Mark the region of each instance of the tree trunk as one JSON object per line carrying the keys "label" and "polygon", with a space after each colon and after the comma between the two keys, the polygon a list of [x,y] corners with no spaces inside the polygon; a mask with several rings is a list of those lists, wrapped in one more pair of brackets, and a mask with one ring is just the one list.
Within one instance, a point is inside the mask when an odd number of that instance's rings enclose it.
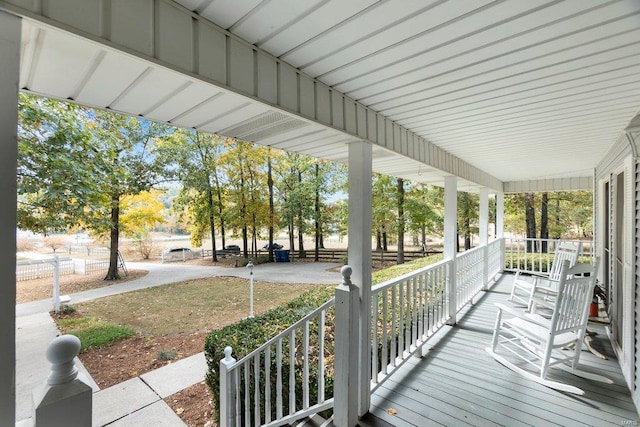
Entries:
{"label": "tree trunk", "polygon": [[317,262],[319,261],[320,237],[321,233],[320,226],[320,199],[319,176],[319,165],[317,162],[315,165],[315,176],[316,180],[315,195],[315,246],[314,261]]}
{"label": "tree trunk", "polygon": [[383,226],[382,235],[382,249],[383,251],[387,251],[388,249],[388,235],[387,237],[386,227]]}
{"label": "tree trunk", "polygon": [[271,149],[269,146],[267,159],[268,173],[267,177],[269,196],[269,222],[268,235],[269,241],[268,262],[274,262],[273,246],[275,213],[274,210],[274,203],[273,180],[272,174],[271,153]]}
{"label": "tree trunk", "polygon": [[113,194],[111,201],[111,220],[110,243],[110,260],[107,274],[103,280],[119,280],[120,278],[118,271],[118,260],[119,238],[119,200],[120,198],[118,194]]}
{"label": "tree trunk", "polygon": [[208,194],[208,198],[209,220],[211,234],[212,248],[212,262],[214,263],[218,261],[216,252],[215,229],[215,225],[214,221],[215,219],[214,210],[215,210],[213,198],[214,196],[213,191],[209,185],[207,190]]}
{"label": "tree trunk", "polygon": [[242,232],[243,250],[243,254],[244,258],[248,258],[249,257],[248,248],[248,229],[246,225],[245,224],[242,228]]}
{"label": "tree trunk", "polygon": [[470,220],[469,216],[467,211],[467,213],[464,220],[465,225],[464,238],[464,243],[465,251],[471,249],[471,239],[470,224]]}
{"label": "tree trunk", "polygon": [[[525,196],[525,211],[526,231],[526,235],[527,239],[535,239],[536,235],[536,229],[535,208],[534,201],[535,201],[533,193],[527,193]],[[534,252],[536,250],[535,245],[535,241],[528,241],[527,248],[530,252]]]}
{"label": "tree trunk", "polygon": [[548,225],[548,193],[544,192],[546,193],[542,193],[541,209],[540,228],[540,237],[542,240],[542,247],[541,249],[544,254],[548,252],[548,241],[549,236]]}
{"label": "tree trunk", "polygon": [[291,218],[288,226],[289,230],[288,229],[289,237],[289,244],[291,252],[291,256],[293,256],[295,245],[294,246],[295,240],[295,235],[294,220],[292,216]]}
{"label": "tree trunk", "polygon": [[[225,241],[225,225],[223,213],[222,192],[219,182],[217,172],[214,176],[216,187],[216,192],[218,203],[218,211],[220,223],[220,228],[222,247],[221,249],[225,249],[226,242]],[[215,245],[212,246],[215,248]]]}
{"label": "tree trunk", "polygon": [[381,251],[382,249],[382,235],[380,229],[377,229],[376,234],[376,251]]}
{"label": "tree trunk", "polygon": [[423,222],[423,224],[421,224],[421,247],[423,252],[426,252],[426,226]]}
{"label": "tree trunk", "polygon": [[298,212],[298,253],[299,251],[298,257],[301,258],[305,258],[306,254],[304,249],[303,236],[303,226],[304,228],[302,214]]}
{"label": "tree trunk", "polygon": [[404,205],[404,181],[402,178],[398,178],[397,183],[397,199],[398,221],[398,232],[397,255],[397,264],[404,264],[404,240],[405,228]]}

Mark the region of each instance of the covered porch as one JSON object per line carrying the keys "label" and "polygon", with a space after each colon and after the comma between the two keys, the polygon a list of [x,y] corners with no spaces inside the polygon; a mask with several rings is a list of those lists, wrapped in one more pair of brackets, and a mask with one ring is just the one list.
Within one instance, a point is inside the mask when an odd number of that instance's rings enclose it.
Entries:
{"label": "covered porch", "polygon": [[[616,352],[623,370],[614,374],[621,394],[631,388],[638,403],[638,263],[638,141],[640,7],[636,1],[529,1],[436,2],[366,1],[274,1],[148,0],[139,2],[68,0],[59,2],[0,0],[0,125],[2,196],[15,201],[16,128],[18,90],[316,156],[349,165],[349,259],[361,301],[371,301],[371,171],[445,187],[445,257],[457,275],[462,257],[473,259],[469,266],[501,264],[477,251],[457,257],[454,248],[457,191],[481,194],[481,247],[488,247],[488,195],[494,193],[501,207],[504,193],[586,189],[595,191],[596,253],[607,256],[603,270],[621,304],[616,307]],[[433,423],[508,424],[571,424],[570,419],[544,419],[540,414],[561,411],[589,414],[606,406],[590,394],[609,399],[615,393],[590,391],[586,398],[576,399],[510,380],[511,373],[481,353],[493,317],[491,299],[503,296],[492,288],[432,351],[435,356],[417,360],[412,356],[368,397],[370,366],[349,373],[350,381],[367,386],[359,401],[348,401],[360,416],[368,411],[394,425],[420,408],[443,408],[458,420],[433,417]],[[15,410],[15,289],[9,285],[0,292],[0,331],[9,341],[0,356],[0,411],[11,424]],[[2,234],[8,238],[0,250],[0,276],[6,284],[15,282],[15,203],[2,207]],[[459,278],[475,281],[466,296],[472,296],[488,282],[489,270],[472,267]],[[638,417],[627,395],[623,415],[609,420],[612,424],[635,423]],[[424,382],[412,371],[401,381],[398,375],[424,366],[433,378]],[[441,309],[452,324],[459,307],[447,305]],[[580,424],[602,425],[601,416],[592,423],[579,416]],[[361,335],[351,356],[361,354],[357,346],[369,338]],[[438,286],[444,276],[439,273],[428,279]],[[407,423],[422,425],[425,418],[407,418]],[[391,417],[385,411],[391,407],[399,413]],[[420,394],[432,391],[435,400]],[[496,224],[501,239],[503,224]]]}
{"label": "covered porch", "polygon": [[371,398],[371,415],[394,426],[425,425],[499,425],[518,426],[522,425],[603,426],[636,425],[639,418],[603,325],[590,321],[589,329],[597,333],[594,346],[609,358],[604,361],[583,348],[581,362],[596,369],[615,382],[610,385],[586,380],[561,371],[556,378],[586,390],[583,397],[557,391],[525,379],[495,361],[485,350],[490,344],[496,313],[495,302],[505,303],[514,275],[507,273],[502,275],[489,290],[480,292],[474,305],[466,307],[455,327],[446,326],[427,345],[427,355],[421,358],[412,358],[375,391]]}

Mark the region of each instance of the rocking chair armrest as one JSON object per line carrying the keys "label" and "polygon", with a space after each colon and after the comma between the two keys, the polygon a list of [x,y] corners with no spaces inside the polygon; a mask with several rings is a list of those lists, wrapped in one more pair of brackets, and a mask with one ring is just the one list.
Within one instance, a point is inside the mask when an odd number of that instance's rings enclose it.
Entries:
{"label": "rocking chair armrest", "polygon": [[505,312],[513,316],[532,323],[545,328],[549,326],[548,320],[537,314],[532,314],[516,310],[512,307],[505,305],[501,303],[495,303],[495,306],[498,307],[499,311]]}

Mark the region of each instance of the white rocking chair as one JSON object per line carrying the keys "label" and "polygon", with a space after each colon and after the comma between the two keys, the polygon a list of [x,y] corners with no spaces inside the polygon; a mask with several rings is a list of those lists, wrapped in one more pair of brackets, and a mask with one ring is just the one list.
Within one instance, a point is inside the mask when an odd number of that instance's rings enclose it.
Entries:
{"label": "white rocking chair", "polygon": [[581,242],[576,242],[560,241],[557,246],[551,266],[548,273],[529,273],[530,276],[523,275],[524,271],[518,270],[515,275],[509,299],[513,303],[525,305],[531,311],[534,294],[539,293],[544,294],[547,290],[551,294],[557,293],[557,285],[560,279],[561,268],[565,260],[569,261],[569,266],[572,267],[577,263],[578,257],[581,251]]}
{"label": "white rocking chair", "polygon": [[[560,368],[581,377],[606,383],[613,382],[604,376],[580,370],[579,360],[588,320],[588,310],[592,297],[595,284],[597,267],[587,264],[579,264],[569,269],[569,261],[563,261],[555,304],[551,320],[538,314],[519,312],[508,306],[497,304],[498,312],[491,347],[486,349],[497,361],[517,373],[550,388],[581,395],[585,392],[577,387],[548,379],[550,368]],[[504,350],[504,354],[498,354],[498,350]],[[509,314],[513,316],[508,318],[504,314]]]}

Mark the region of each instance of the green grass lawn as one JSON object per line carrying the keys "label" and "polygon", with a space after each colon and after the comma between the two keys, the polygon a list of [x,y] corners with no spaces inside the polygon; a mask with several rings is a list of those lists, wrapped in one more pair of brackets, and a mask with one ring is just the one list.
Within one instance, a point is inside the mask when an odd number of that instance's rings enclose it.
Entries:
{"label": "green grass lawn", "polygon": [[[214,277],[210,278],[193,280],[107,297],[76,305],[77,312],[86,317],[91,317],[132,328],[138,333],[147,336],[158,336],[189,333],[213,330],[247,317],[249,313],[249,282],[245,279],[230,277]],[[324,285],[297,285],[254,282],[254,312],[257,314],[289,301],[307,290]]]}

